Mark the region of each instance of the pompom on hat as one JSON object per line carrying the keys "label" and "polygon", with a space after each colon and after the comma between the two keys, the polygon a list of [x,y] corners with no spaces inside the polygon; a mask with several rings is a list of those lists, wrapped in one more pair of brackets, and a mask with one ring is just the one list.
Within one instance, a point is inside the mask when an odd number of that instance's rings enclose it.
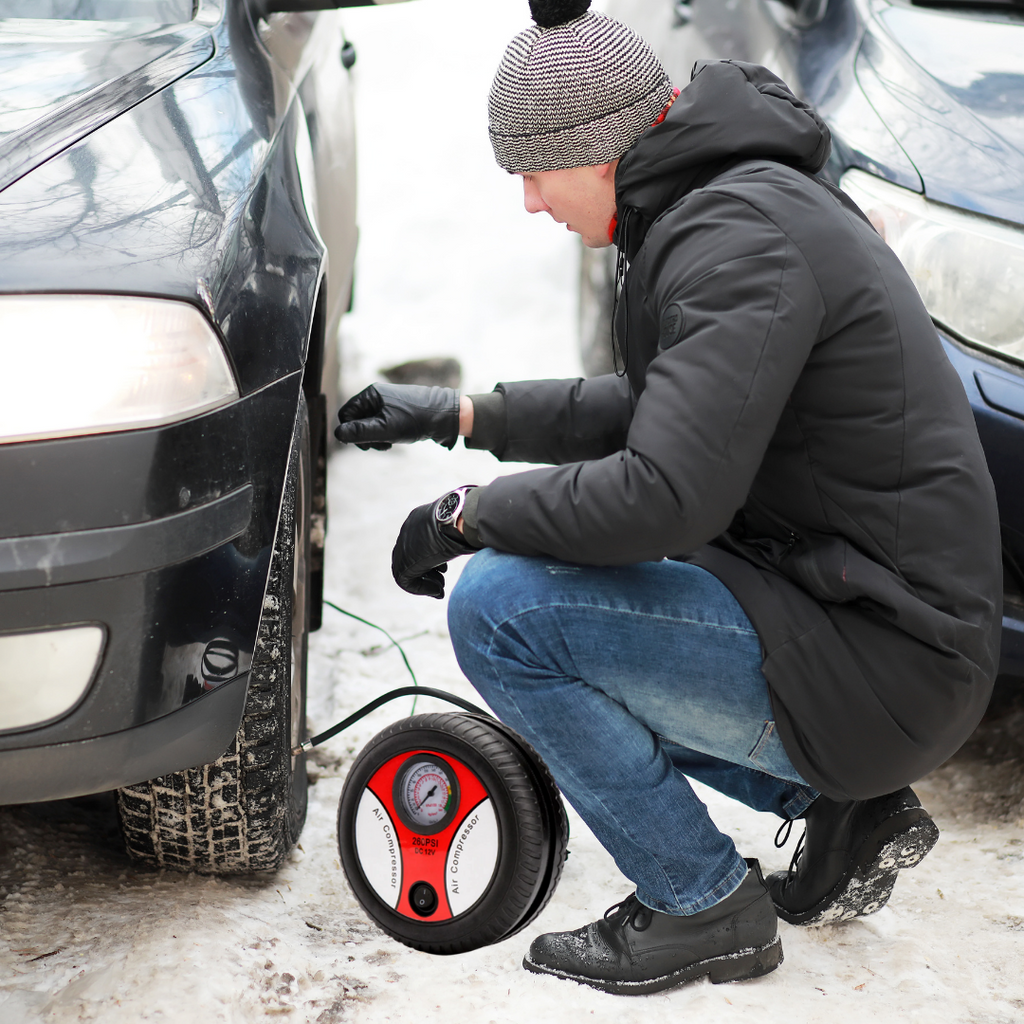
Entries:
{"label": "pompom on hat", "polygon": [[511,173],[526,173],[607,163],[623,155],[654,121],[674,95],[666,72],[648,44],[624,24],[590,9],[591,0],[529,0],[535,25],[518,34],[509,44],[495,76],[489,96],[489,132],[497,163]]}

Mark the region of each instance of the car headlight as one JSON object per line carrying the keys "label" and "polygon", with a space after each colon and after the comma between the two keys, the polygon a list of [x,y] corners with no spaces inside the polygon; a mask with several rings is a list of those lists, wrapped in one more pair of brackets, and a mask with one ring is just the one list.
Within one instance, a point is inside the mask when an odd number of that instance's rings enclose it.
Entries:
{"label": "car headlight", "polygon": [[0,295],[0,443],[132,429],[172,422],[216,408],[238,397],[238,390],[219,339],[200,311],[186,302],[122,296],[56,295]]}
{"label": "car headlight", "polygon": [[924,196],[858,170],[849,170],[841,177],[841,188],[854,199],[905,266],[933,319],[966,341],[1024,362],[1024,230],[927,200]]}

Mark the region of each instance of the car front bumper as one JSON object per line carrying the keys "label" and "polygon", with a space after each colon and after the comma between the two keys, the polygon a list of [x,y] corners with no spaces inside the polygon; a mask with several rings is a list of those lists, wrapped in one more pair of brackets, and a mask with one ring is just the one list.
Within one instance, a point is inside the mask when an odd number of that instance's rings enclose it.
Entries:
{"label": "car front bumper", "polygon": [[0,751],[0,804],[24,803],[67,798],[114,789],[215,760],[227,748],[236,733],[245,705],[247,678],[246,673],[168,715],[127,730],[74,741]]}
{"label": "car front bumper", "polygon": [[[240,721],[269,567],[298,400],[299,374],[293,374],[218,411],[173,425],[146,430],[0,446],[0,477],[7,481],[12,497],[0,514],[0,636],[30,636],[88,626],[100,627],[104,636],[102,654],[91,680],[73,705],[44,721],[7,723],[0,707],[0,804],[55,799],[123,786],[216,759],[228,746]],[[28,684],[0,666],[0,692]]]}

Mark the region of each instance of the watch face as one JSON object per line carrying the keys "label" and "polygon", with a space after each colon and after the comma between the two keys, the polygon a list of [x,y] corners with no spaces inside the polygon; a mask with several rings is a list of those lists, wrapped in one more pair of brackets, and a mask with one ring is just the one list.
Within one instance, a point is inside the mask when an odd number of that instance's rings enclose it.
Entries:
{"label": "watch face", "polygon": [[436,518],[440,522],[449,522],[453,517],[459,505],[460,495],[456,492],[452,492],[442,498],[437,507],[435,513]]}

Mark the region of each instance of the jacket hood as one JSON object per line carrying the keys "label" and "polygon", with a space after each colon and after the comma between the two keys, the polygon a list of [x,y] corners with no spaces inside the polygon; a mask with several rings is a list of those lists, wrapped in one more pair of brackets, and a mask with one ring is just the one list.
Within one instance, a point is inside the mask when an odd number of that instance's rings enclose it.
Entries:
{"label": "jacket hood", "polygon": [[692,189],[702,186],[725,165],[744,159],[773,159],[815,174],[826,164],[831,148],[830,131],[814,110],[794,95],[782,81],[762,66],[735,61],[698,61],[688,86],[682,90],[663,121],[645,132],[621,160],[616,171],[616,196],[620,225],[625,207],[639,214],[645,227]]}

